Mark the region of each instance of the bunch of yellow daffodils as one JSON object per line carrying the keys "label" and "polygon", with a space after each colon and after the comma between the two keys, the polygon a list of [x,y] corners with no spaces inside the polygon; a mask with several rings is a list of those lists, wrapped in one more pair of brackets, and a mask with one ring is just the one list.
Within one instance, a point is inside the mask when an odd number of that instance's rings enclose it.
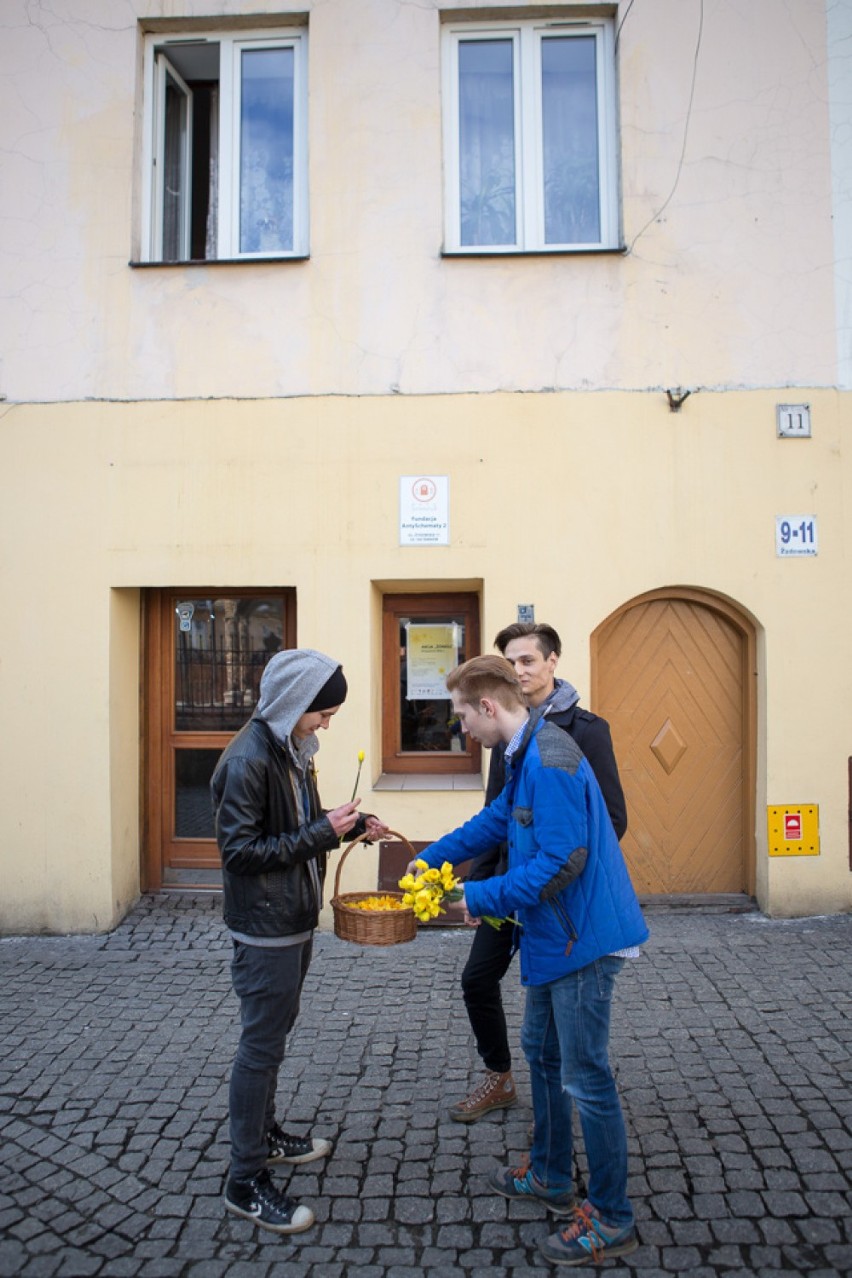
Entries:
{"label": "bunch of yellow daffodils", "polygon": [[425,860],[417,859],[415,864],[418,874],[408,873],[399,880],[399,886],[404,894],[403,906],[412,909],[419,922],[427,922],[445,912],[442,903],[461,899],[462,891],[459,881],[455,878],[451,863],[445,861],[440,868],[429,868]]}

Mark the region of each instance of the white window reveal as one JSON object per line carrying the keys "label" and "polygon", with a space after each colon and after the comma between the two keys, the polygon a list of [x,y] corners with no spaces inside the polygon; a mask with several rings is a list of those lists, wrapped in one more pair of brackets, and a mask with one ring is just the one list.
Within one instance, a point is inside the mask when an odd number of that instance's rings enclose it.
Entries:
{"label": "white window reveal", "polygon": [[306,32],[298,31],[192,34],[185,37],[148,35],[146,45],[145,169],[142,260],[175,261],[301,256],[308,253]]}
{"label": "white window reveal", "polygon": [[448,252],[500,252],[610,249],[619,247],[613,34],[611,22],[551,22],[447,26],[444,31],[444,131],[446,184],[445,247]]}

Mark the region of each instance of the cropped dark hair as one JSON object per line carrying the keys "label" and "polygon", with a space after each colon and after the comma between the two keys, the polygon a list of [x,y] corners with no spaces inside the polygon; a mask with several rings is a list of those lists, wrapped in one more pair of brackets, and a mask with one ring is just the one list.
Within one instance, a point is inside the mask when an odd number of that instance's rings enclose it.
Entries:
{"label": "cropped dark hair", "polygon": [[507,710],[526,705],[520,683],[512,665],[505,658],[494,655],[483,655],[471,659],[452,670],[445,681],[449,692],[457,691],[461,698],[469,704],[476,707],[484,696],[497,701]]}
{"label": "cropped dark hair", "polygon": [[558,659],[561,655],[561,641],[559,635],[553,627],[545,623],[517,622],[506,627],[499,632],[495,638],[494,645],[504,655],[506,648],[511,641],[521,638],[531,636],[535,637],[542,655],[546,659],[554,652]]}

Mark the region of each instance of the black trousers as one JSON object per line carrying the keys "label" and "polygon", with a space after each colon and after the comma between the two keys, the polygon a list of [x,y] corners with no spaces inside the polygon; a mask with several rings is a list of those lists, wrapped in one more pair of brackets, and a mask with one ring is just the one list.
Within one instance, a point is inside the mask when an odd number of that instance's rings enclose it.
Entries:
{"label": "black trousers", "polygon": [[486,1069],[504,1073],[511,1069],[511,1056],[499,984],[511,964],[514,926],[505,922],[497,929],[482,921],[475,931],[470,953],[461,978],[463,996],[478,1050]]}

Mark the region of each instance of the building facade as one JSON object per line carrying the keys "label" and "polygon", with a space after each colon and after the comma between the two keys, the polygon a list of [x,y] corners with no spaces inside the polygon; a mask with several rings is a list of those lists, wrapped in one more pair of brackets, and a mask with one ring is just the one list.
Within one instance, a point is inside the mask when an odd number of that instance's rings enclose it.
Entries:
{"label": "building facade", "polygon": [[[561,673],[611,725],[630,809],[624,851],[641,894],[747,894],[778,916],[850,909],[852,465],[852,5],[849,0],[533,3],[235,0],[6,0],[0,45],[0,189],[3,586],[0,928],[7,932],[101,930],[112,926],[145,888],[216,885],[207,782],[222,745],[251,712],[264,660],[282,645],[316,646],[343,661],[351,691],[319,754],[320,790],[329,806],[349,798],[362,750],[361,801],[412,843],[426,843],[479,809],[485,760],[459,733],[441,689],[447,665],[490,647],[496,630],[531,610],[563,635]],[[348,856],[344,889],[376,886],[379,848]]]}

